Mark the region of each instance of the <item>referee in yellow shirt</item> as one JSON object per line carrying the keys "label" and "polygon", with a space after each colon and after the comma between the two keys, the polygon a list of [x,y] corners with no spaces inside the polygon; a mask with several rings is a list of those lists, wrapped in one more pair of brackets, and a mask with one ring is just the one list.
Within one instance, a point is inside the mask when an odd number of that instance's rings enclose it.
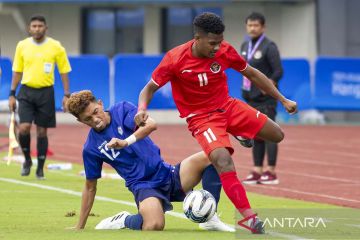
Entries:
{"label": "referee in yellow shirt", "polygon": [[21,87],[18,93],[17,98],[19,105],[19,116],[20,120],[19,129],[19,140],[25,159],[21,172],[21,176],[29,176],[32,163],[30,152],[30,130],[33,122],[37,125],[37,151],[38,163],[36,173],[38,179],[45,179],[43,169],[46,157],[48,147],[47,128],[52,128],[56,127],[55,111],[54,82],[54,69],[56,63],[60,73],[64,90],[63,106],[64,110],[66,101],[70,95],[68,74],[71,70],[65,49],[60,42],[46,36],[47,27],[46,20],[43,16],[34,16],[30,19],[29,28],[30,37],[20,41],[17,45],[13,65],[13,75],[9,100],[9,105],[10,111],[15,111],[16,107],[15,91],[21,79]]}

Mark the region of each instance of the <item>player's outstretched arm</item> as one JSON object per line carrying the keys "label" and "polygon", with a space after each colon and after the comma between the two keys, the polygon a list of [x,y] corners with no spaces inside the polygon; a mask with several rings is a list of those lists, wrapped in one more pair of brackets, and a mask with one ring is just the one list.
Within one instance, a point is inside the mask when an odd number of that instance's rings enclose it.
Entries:
{"label": "player's outstretched arm", "polygon": [[135,122],[137,126],[144,126],[148,117],[147,108],[148,104],[150,103],[154,93],[159,89],[159,86],[155,84],[151,79],[145,86],[140,93],[138,103],[138,112],[135,116]]}
{"label": "player's outstretched arm", "polygon": [[121,149],[130,145],[133,143],[146,137],[152,132],[156,130],[157,126],[156,122],[152,118],[148,117],[146,121],[144,126],[139,127],[132,135],[125,139],[124,140],[116,138],[112,138],[110,142],[106,144],[108,148]]}
{"label": "player's outstretched arm", "polygon": [[87,219],[92,208],[96,193],[97,180],[95,179],[93,180],[86,180],[84,188],[82,194],[82,202],[81,206],[80,215],[78,223],[76,227],[77,230],[82,229],[86,226]]}
{"label": "player's outstretched arm", "polygon": [[241,72],[244,76],[250,80],[258,87],[266,93],[270,95],[282,103],[284,107],[287,111],[288,113],[293,114],[297,112],[297,103],[284,97],[278,90],[274,85],[273,82],[262,73],[258,70],[248,65],[246,69],[242,72]]}

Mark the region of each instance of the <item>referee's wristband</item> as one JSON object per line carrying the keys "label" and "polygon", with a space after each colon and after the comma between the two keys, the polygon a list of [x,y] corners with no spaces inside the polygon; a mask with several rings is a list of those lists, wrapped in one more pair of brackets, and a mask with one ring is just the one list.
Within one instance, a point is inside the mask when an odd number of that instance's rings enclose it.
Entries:
{"label": "referee's wristband", "polygon": [[134,134],[131,135],[127,138],[124,140],[128,143],[128,147],[129,146],[137,141],[137,140]]}
{"label": "referee's wristband", "polygon": [[14,96],[15,98],[16,90],[10,90],[9,96]]}

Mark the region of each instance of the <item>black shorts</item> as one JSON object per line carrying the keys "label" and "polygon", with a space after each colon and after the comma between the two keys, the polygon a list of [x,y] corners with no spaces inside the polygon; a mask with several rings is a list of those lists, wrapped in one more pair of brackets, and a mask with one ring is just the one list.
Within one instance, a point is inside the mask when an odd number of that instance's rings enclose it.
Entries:
{"label": "black shorts", "polygon": [[39,88],[39,89],[28,87],[26,85],[22,85],[17,96],[19,107],[18,111],[19,113],[20,123],[30,123],[34,122],[38,126],[46,128],[51,128],[56,127],[55,106],[54,88],[52,86],[50,87]]}

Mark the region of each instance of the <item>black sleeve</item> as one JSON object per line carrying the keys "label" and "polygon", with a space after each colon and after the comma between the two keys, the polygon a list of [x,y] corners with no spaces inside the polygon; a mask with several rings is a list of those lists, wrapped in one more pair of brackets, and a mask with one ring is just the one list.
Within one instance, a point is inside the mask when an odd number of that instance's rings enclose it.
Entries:
{"label": "black sleeve", "polygon": [[[247,42],[245,41],[241,44],[240,48],[240,52],[239,52],[241,56],[245,57],[244,56],[243,51],[245,51],[246,46]],[[247,55],[247,54],[248,53],[244,54]]]}
{"label": "black sleeve", "polygon": [[281,78],[283,74],[283,70],[282,66],[279,52],[277,47],[275,43],[271,42],[268,47],[267,56],[266,56],[268,61],[271,67],[272,71],[271,77],[270,75],[269,78],[277,83]]}

